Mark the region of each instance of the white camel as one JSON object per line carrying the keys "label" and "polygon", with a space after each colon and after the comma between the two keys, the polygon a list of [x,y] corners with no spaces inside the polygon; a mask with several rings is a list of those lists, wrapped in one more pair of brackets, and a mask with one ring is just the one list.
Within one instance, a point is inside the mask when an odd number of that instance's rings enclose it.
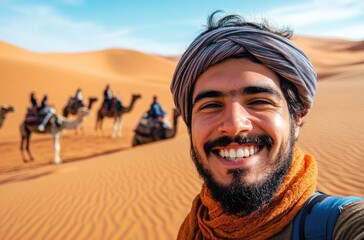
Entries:
{"label": "white camel", "polygon": [[78,127],[82,122],[84,117],[90,114],[90,110],[86,108],[80,108],[78,112],[75,120],[71,121],[64,117],[59,115],[52,118],[46,126],[44,131],[38,131],[38,124],[33,124],[29,122],[25,121],[21,124],[20,128],[21,138],[21,143],[20,148],[22,156],[24,162],[28,162],[27,161],[24,155],[23,148],[24,140],[26,144],[25,147],[31,161],[35,160],[34,159],[30,151],[29,145],[31,133],[48,134],[52,134],[54,142],[53,147],[54,145],[54,163],[59,165],[62,161],[60,157],[60,148],[61,150],[60,140],[64,129],[74,129]]}
{"label": "white camel", "polygon": [[15,112],[15,107],[7,105],[1,105],[0,108],[0,128],[1,128],[5,119],[7,113],[11,112]]}

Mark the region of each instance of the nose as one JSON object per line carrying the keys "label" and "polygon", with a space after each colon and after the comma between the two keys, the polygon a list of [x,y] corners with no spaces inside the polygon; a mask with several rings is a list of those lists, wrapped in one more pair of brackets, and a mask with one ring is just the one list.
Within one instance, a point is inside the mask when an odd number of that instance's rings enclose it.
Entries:
{"label": "nose", "polygon": [[253,129],[253,126],[251,121],[249,112],[238,102],[233,102],[231,103],[226,105],[225,108],[223,117],[222,117],[218,126],[218,132],[222,134],[227,134],[233,136],[237,135],[240,133],[249,131]]}

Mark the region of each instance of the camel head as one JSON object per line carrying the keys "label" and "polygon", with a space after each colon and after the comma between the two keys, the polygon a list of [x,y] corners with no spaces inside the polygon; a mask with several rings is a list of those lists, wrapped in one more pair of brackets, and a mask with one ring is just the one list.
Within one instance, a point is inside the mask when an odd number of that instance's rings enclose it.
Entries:
{"label": "camel head", "polygon": [[130,103],[129,106],[127,106],[123,107],[123,109],[121,113],[124,114],[122,113],[127,113],[131,111],[133,108],[136,101],[137,100],[142,97],[141,96],[140,94],[132,94],[132,98]]}
{"label": "camel head", "polygon": [[96,97],[89,97],[89,100],[88,109],[91,109],[92,106],[94,102],[95,102],[99,99]]}
{"label": "camel head", "polygon": [[134,101],[142,97],[141,94],[132,94],[132,101]]}
{"label": "camel head", "polygon": [[16,110],[17,109],[13,106],[8,105],[4,105],[0,107],[2,108],[1,109],[5,112],[15,112]]}

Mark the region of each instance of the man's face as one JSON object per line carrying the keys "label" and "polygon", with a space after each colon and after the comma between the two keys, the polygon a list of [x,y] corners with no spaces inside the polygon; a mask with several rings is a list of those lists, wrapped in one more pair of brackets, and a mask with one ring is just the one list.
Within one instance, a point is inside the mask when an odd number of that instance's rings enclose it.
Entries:
{"label": "man's face", "polygon": [[[210,182],[223,188],[235,187],[247,189],[252,189],[261,187],[270,188],[277,188],[289,168],[294,140],[298,135],[299,128],[290,121],[287,103],[280,88],[278,77],[269,69],[263,65],[254,63],[245,59],[228,59],[207,69],[197,80],[192,97],[191,139],[192,155],[199,171],[205,181]],[[260,195],[261,189],[256,193]]]}

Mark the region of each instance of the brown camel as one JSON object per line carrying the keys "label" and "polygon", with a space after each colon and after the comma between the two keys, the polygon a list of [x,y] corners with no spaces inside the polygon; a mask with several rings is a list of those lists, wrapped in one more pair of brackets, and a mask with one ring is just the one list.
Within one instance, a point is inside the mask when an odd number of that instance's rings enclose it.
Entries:
{"label": "brown camel", "polygon": [[39,119],[38,121],[36,116],[32,119],[27,119],[22,123],[20,127],[21,139],[21,143],[20,148],[22,156],[24,162],[27,162],[26,158],[25,158],[23,150],[23,146],[24,142],[27,143],[25,147],[31,161],[35,160],[34,159],[30,151],[29,145],[31,133],[48,134],[52,134],[54,142],[54,163],[57,164],[61,163],[62,161],[60,157],[60,139],[62,135],[64,129],[74,129],[78,127],[82,122],[85,116],[89,115],[90,110],[86,108],[80,108],[77,113],[77,117],[75,120],[71,121],[66,118],[62,116],[52,116],[48,123],[45,127],[45,131],[38,131],[38,125]]}
{"label": "brown camel", "polygon": [[0,128],[1,128],[5,119],[7,113],[14,112],[15,112],[15,107],[7,105],[1,105],[0,108]]}
{"label": "brown camel", "polygon": [[145,129],[145,125],[148,120],[147,118],[148,118],[147,114],[144,115],[135,130],[134,138],[133,139],[132,146],[135,146],[149,143],[166,139],[172,138],[176,135],[177,131],[179,113],[175,108],[173,111],[173,126],[171,126],[169,122],[166,120],[164,120],[163,128],[162,129],[158,129],[156,133],[152,133],[153,130],[148,129],[145,133],[139,130]]}
{"label": "brown camel", "polygon": [[[97,113],[97,119],[95,127],[96,132],[99,128],[102,132],[102,125],[104,117],[114,118],[114,121],[112,131],[112,137],[115,138],[115,136],[121,137],[122,133],[122,117],[124,113],[129,113],[134,107],[135,101],[142,97],[141,96],[140,94],[133,94],[129,106],[120,106],[118,107],[119,104],[113,104],[110,109],[110,110],[103,104]],[[115,98],[113,98],[113,102],[117,103],[118,100]]]}

